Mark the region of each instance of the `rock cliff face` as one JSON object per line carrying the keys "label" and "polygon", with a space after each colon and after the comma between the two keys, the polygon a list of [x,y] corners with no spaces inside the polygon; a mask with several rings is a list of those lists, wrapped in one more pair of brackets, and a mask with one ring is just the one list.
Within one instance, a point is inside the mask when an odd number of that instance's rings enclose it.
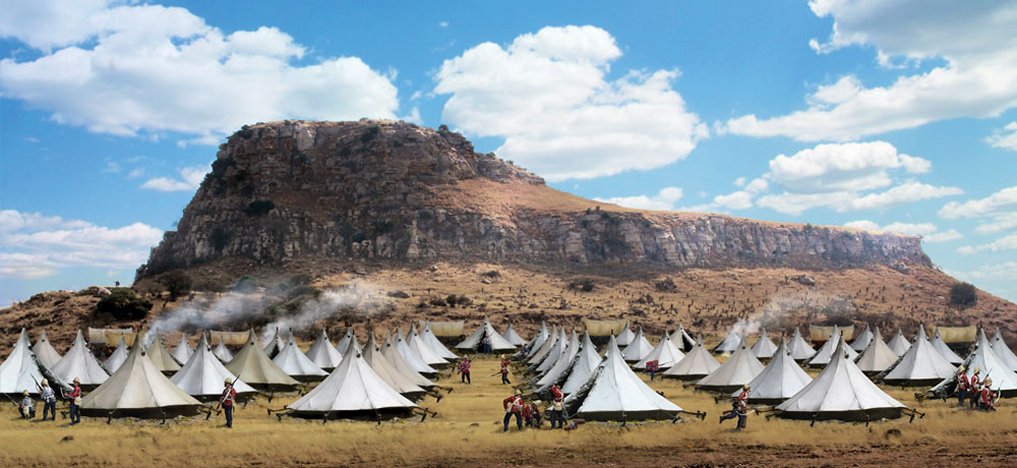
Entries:
{"label": "rock cliff face", "polygon": [[214,260],[237,258],[271,266],[300,258],[343,261],[364,259],[409,264],[440,260],[498,262],[573,267],[619,265],[664,267],[788,267],[810,269],[861,267],[880,263],[902,269],[910,265],[930,265],[918,238],[807,225],[773,223],[698,213],[641,212],[583,199],[548,188],[540,178],[494,156],[476,153],[468,140],[443,128],[437,131],[402,122],[364,120],[359,122],[311,122],[291,121],[245,126],[220,147],[216,161],[177,225],[152,252],[149,261],[138,270],[138,279],[180,268],[189,268]]}

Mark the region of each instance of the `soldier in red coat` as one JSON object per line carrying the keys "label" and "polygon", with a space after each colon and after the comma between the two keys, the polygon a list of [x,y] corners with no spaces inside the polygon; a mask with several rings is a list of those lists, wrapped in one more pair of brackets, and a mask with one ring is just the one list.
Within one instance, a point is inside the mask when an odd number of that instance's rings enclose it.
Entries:
{"label": "soldier in red coat", "polygon": [[560,389],[555,383],[550,388],[550,392],[552,396],[552,400],[549,413],[549,417],[552,429],[559,428],[564,429],[564,408],[563,406],[564,396]]}
{"label": "soldier in red coat", "polygon": [[743,386],[742,390],[732,401],[732,409],[728,412],[720,416],[719,422],[721,423],[725,420],[729,419],[738,418],[738,422],[736,427],[736,431],[744,430],[746,427],[748,407],[747,402],[748,397],[751,387],[747,384]]}
{"label": "soldier in red coat", "polygon": [[502,357],[500,364],[501,383],[504,384],[511,384],[511,383],[508,377],[509,373],[509,366],[510,362],[506,357]]}
{"label": "soldier in red coat", "polygon": [[981,391],[980,368],[976,368],[973,375],[970,378],[968,391],[969,407],[973,409],[976,405]]}
{"label": "soldier in red coat", "polygon": [[650,376],[650,381],[653,382],[656,374],[659,370],[659,360],[652,360],[647,362],[645,367],[646,371]]}
{"label": "soldier in red coat", "polygon": [[68,397],[69,403],[69,416],[71,420],[71,426],[80,423],[80,406],[82,402],[82,391],[80,387],[80,379],[76,376],[73,380],[73,389],[71,393]]}
{"label": "soldier in red coat", "polygon": [[995,411],[996,392],[991,389],[992,382],[992,378],[986,378],[980,394],[980,400],[979,405],[982,410],[989,411]]}
{"label": "soldier in red coat", "polygon": [[224,383],[224,389],[220,398],[220,402],[225,414],[226,422],[225,428],[232,428],[233,422],[233,414],[234,404],[237,394],[232,381],[230,378],[225,378]]}
{"label": "soldier in red coat", "polygon": [[970,385],[970,381],[966,374],[966,368],[962,364],[957,371],[957,382],[958,404],[962,407],[967,397],[968,389]]}
{"label": "soldier in red coat", "polygon": [[504,425],[503,432],[507,432],[508,430],[509,423],[513,415],[515,416],[518,430],[522,432],[523,428],[522,414],[525,404],[520,391],[516,391],[515,394],[503,400],[503,406],[505,410]]}

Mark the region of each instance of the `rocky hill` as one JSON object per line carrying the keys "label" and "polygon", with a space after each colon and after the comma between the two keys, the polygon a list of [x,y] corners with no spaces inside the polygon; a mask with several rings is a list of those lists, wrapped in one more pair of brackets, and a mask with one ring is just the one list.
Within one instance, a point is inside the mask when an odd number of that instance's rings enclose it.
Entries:
{"label": "rocky hill", "polygon": [[614,265],[672,268],[784,267],[804,269],[834,269],[884,265],[898,269],[931,265],[915,237],[788,223],[771,223],[711,214],[636,211],[583,199],[548,188],[540,178],[491,154],[477,154],[469,140],[444,128],[437,131],[402,122],[364,120],[359,122],[277,122],[244,127],[220,147],[212,169],[183,213],[175,231],[170,231],[138,272],[138,280],[175,269],[189,269],[217,260],[239,261],[245,266],[276,267],[301,258],[332,259],[338,262],[366,260],[407,265],[443,261],[492,262],[580,268]]}

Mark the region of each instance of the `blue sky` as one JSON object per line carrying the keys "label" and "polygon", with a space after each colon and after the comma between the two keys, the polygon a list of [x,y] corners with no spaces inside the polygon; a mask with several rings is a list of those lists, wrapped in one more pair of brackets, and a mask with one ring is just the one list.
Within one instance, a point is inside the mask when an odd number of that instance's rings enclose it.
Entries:
{"label": "blue sky", "polygon": [[162,2],[14,0],[0,14],[0,304],[26,298],[38,291],[129,281],[164,230],[171,230],[226,135],[245,123],[282,119],[402,118],[433,127],[443,123],[468,135],[480,151],[493,151],[542,175],[557,189],[635,207],[719,212],[746,217],[922,234],[925,251],[944,271],[1009,299],[1017,301],[1017,34],[1017,6],[1011,2],[892,1],[644,2],[637,8],[618,2],[296,2]]}

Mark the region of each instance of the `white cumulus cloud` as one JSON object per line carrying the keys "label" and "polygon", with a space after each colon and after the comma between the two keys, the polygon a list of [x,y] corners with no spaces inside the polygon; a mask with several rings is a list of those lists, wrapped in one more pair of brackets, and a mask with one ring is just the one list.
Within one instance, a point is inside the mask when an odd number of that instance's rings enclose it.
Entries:
{"label": "white cumulus cloud", "polygon": [[960,247],[957,251],[962,254],[967,255],[983,252],[995,252],[1017,250],[1017,233],[1012,233],[991,242],[978,245]]}
{"label": "white cumulus cloud", "polygon": [[163,231],[142,223],[136,223],[116,228],[95,225],[82,220],[68,220],[54,216],[46,216],[36,213],[24,213],[14,210],[0,210],[0,276],[18,279],[34,279],[51,276],[66,268],[81,267],[120,269],[135,268],[145,261],[150,248],[159,242]]}
{"label": "white cumulus cloud", "polygon": [[933,121],[963,117],[982,118],[996,116],[1017,106],[1017,34],[1017,4],[1010,2],[958,2],[950,0],[887,0],[883,1],[813,0],[809,5],[818,17],[832,17],[834,24],[830,39],[825,44],[813,39],[809,44],[819,53],[830,53],[848,46],[874,47],[879,64],[889,68],[910,69],[909,65],[932,59],[943,63],[924,72],[899,76],[890,85],[866,87],[854,76],[839,77],[833,84],[820,86],[807,97],[808,109],[767,118],[751,114],[727,120],[724,131],[758,137],[785,136],[801,141],[845,141],[896,130],[918,127]]}
{"label": "white cumulus cloud", "polygon": [[120,135],[178,133],[190,136],[196,143],[213,144],[245,123],[291,118],[345,120],[367,117],[394,118],[398,109],[397,90],[386,73],[375,71],[358,57],[333,57],[297,65],[307,50],[286,33],[270,26],[250,31],[223,32],[184,8],[88,0],[71,2],[42,1],[13,3],[0,10],[0,36],[9,37],[41,51],[39,57],[20,61],[16,58],[0,59],[0,94],[48,112],[55,122],[87,127],[90,131]]}
{"label": "white cumulus cloud", "polygon": [[520,35],[506,46],[490,43],[482,43],[443,63],[436,75],[435,93],[450,95],[443,109],[443,120],[468,134],[504,138],[504,143],[495,151],[502,157],[519,162],[551,181],[594,178],[632,170],[648,170],[666,165],[685,158],[709,132],[696,114],[689,112],[682,97],[671,85],[679,73],[673,70],[630,71],[616,80],[609,80],[610,64],[623,54],[606,30],[591,26],[544,27],[536,33]]}
{"label": "white cumulus cloud", "polygon": [[179,169],[179,178],[160,177],[149,179],[141,185],[141,188],[166,192],[179,191],[191,191],[196,190],[209,170],[207,166],[199,166],[195,167],[187,167]]}
{"label": "white cumulus cloud", "polygon": [[946,204],[938,211],[938,215],[946,219],[975,218],[998,214],[1006,215],[1017,211],[1017,185],[999,190],[988,197],[961,202],[950,202]]}
{"label": "white cumulus cloud", "polygon": [[986,139],[987,143],[994,147],[1006,149],[1013,151],[1017,151],[1017,121],[1008,123],[1003,129],[996,131]]}
{"label": "white cumulus cloud", "polygon": [[964,236],[953,228],[946,231],[939,231],[938,227],[932,223],[908,223],[896,222],[883,226],[869,220],[859,220],[845,223],[845,226],[868,231],[885,232],[891,232],[908,235],[917,236],[921,236],[925,242],[932,243],[946,242],[960,239]]}
{"label": "white cumulus cloud", "polygon": [[649,196],[643,195],[622,197],[596,198],[596,200],[631,208],[653,210],[675,210],[675,205],[683,196],[683,192],[681,188],[675,187],[665,187],[658,191],[658,194]]}

